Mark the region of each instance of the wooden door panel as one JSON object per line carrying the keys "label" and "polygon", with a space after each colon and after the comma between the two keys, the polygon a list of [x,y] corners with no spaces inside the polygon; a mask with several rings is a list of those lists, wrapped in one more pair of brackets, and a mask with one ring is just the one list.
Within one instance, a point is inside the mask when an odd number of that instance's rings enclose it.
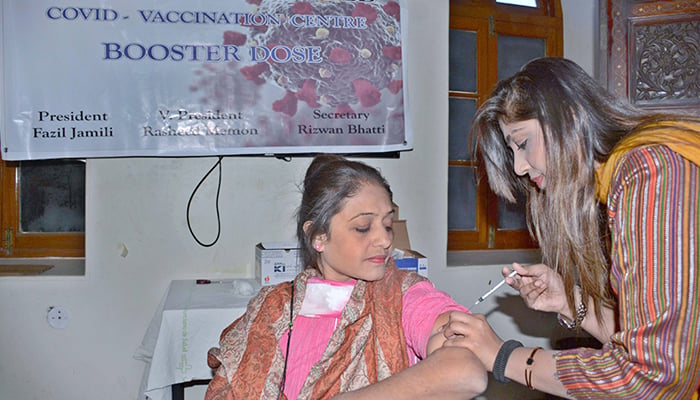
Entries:
{"label": "wooden door panel", "polygon": [[606,36],[607,50],[603,57],[605,80],[609,90],[643,108],[656,109],[683,110],[700,115],[700,3],[683,0],[670,1],[620,0],[601,0],[601,9],[606,19],[603,32]]}

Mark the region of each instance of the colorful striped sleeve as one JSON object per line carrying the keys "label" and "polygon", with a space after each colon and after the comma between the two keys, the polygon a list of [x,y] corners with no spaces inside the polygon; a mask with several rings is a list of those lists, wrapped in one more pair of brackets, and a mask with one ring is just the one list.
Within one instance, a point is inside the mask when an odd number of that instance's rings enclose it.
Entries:
{"label": "colorful striped sleeve", "polygon": [[649,146],[633,150],[624,157],[613,184],[608,203],[608,216],[612,234],[611,267],[611,286],[618,297],[619,329],[601,349],[578,349],[559,352],[556,357],[558,377],[573,397],[587,398],[666,399],[690,399],[700,384],[700,297],[699,270],[700,214],[699,209],[700,167],[663,146]]}

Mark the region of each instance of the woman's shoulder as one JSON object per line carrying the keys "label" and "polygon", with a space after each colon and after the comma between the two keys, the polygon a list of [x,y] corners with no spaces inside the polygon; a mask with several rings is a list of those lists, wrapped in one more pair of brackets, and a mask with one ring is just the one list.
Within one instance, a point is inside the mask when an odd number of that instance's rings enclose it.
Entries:
{"label": "woman's shoulder", "polygon": [[664,144],[651,144],[653,145],[642,146],[632,149],[622,156],[612,184],[612,195],[609,207],[614,209],[626,192],[628,196],[633,195],[633,191],[647,194],[662,191],[666,192],[675,188],[679,188],[682,183],[687,181],[681,178],[689,173],[693,169],[697,170],[699,166],[690,161]]}
{"label": "woman's shoulder", "polygon": [[273,301],[284,301],[291,291],[292,281],[288,282],[283,282],[273,285],[262,286],[249,302],[249,308],[259,308],[263,303]]}
{"label": "woman's shoulder", "polygon": [[401,283],[402,291],[405,292],[409,288],[414,285],[421,282],[428,281],[428,278],[425,277],[412,270],[402,269],[397,267],[392,258],[391,260],[387,265],[387,270],[384,279],[396,280],[396,281]]}
{"label": "woman's shoulder", "polygon": [[[669,146],[662,144],[651,144],[649,145],[637,147],[629,151],[621,158],[620,163],[618,176],[637,172],[646,172],[684,168],[687,160],[679,153],[673,150]],[[694,163],[690,162],[691,166]]]}

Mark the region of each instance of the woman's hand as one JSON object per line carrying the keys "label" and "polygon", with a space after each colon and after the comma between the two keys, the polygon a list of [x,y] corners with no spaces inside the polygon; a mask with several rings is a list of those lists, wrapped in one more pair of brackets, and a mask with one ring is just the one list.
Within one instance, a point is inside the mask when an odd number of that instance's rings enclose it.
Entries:
{"label": "woman's hand", "polygon": [[495,359],[498,352],[504,341],[494,332],[483,314],[468,314],[461,312],[451,312],[447,323],[442,327],[441,332],[446,339],[442,347],[462,347],[471,350],[479,359],[484,365],[488,371],[492,370]]}
{"label": "woman's hand", "polygon": [[561,276],[556,272],[544,264],[536,264],[526,267],[516,263],[512,263],[513,268],[518,274],[511,278],[506,277],[512,272],[505,266],[502,272],[506,279],[506,283],[518,291],[528,307],[534,310],[549,312],[557,312],[566,315],[570,314],[568,306],[563,282]]}

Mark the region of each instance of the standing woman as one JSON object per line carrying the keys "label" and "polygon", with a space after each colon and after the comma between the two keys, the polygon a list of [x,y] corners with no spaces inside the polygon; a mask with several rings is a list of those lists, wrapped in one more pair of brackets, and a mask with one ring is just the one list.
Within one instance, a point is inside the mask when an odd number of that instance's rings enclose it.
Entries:
{"label": "standing woman", "polygon": [[[528,225],[540,245],[544,263],[526,267],[514,262],[515,277],[506,279],[531,309],[557,313],[561,324],[573,330],[583,329],[603,343],[602,349],[584,348],[556,351],[527,348],[515,340],[502,341],[491,328],[483,315],[455,315],[444,331],[450,345],[470,347],[499,382],[514,380],[535,389],[568,398],[686,399],[697,398],[700,381],[700,195],[700,118],[658,113],[647,113],[611,95],[573,62],[560,58],[544,58],[531,61],[513,76],[498,83],[491,98],[479,108],[472,127],[492,190],[512,202],[519,191],[528,193]],[[502,272],[505,277],[512,271],[505,267]]]}
{"label": "standing woman", "polygon": [[225,329],[221,336],[220,348],[210,350],[210,366],[218,368],[206,392],[206,400],[299,399],[317,400],[326,399],[469,399],[484,391],[487,381],[485,368],[471,351],[457,347],[442,348],[445,338],[440,331],[451,313],[466,313],[466,309],[416,273],[397,269],[392,258],[394,213],[389,185],[377,170],[363,163],[331,155],[322,155],[314,158],[306,172],[301,203],[297,216],[297,233],[302,261],[307,268],[292,281],[265,287],[251,301],[245,314]]}

